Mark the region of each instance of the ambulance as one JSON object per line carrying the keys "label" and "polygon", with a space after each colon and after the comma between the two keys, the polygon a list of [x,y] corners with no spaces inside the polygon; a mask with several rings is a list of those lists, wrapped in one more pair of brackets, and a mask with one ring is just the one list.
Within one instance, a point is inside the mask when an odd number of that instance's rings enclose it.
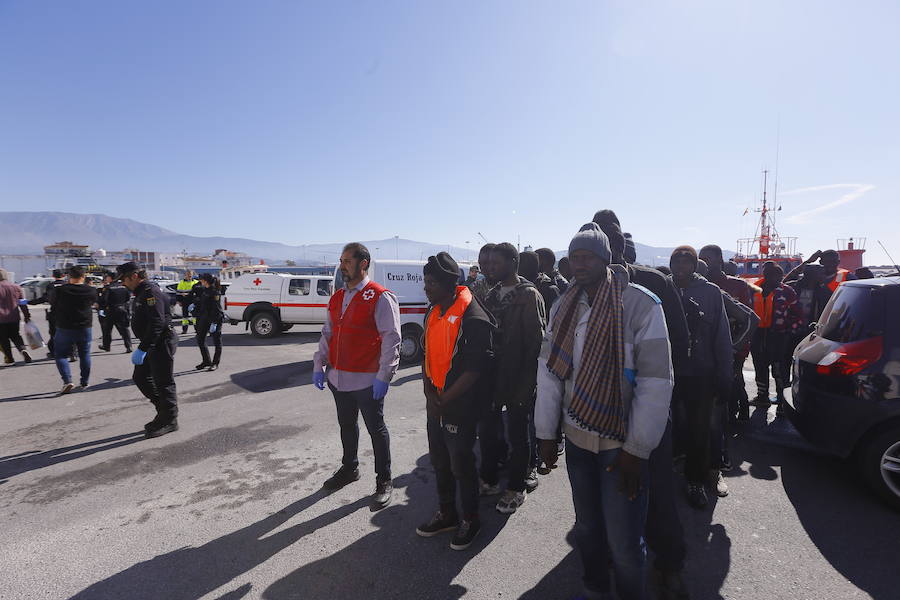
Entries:
{"label": "ambulance", "polygon": [[327,313],[327,306],[334,289],[333,276],[298,275],[273,272],[253,272],[243,274],[231,280],[223,300],[223,309],[230,324],[246,323],[251,334],[257,337],[270,338],[290,329],[295,324],[324,324]]}
{"label": "ambulance", "polygon": [[[426,261],[418,260],[390,260],[372,259],[368,274],[371,279],[394,293],[397,297],[399,306],[401,330],[400,358],[402,362],[409,363],[421,360],[423,352],[424,317],[427,312],[429,304],[425,295],[423,271]],[[460,283],[465,281],[471,263],[459,263],[460,271]],[[338,266],[335,270],[334,280],[335,290],[345,285]]]}

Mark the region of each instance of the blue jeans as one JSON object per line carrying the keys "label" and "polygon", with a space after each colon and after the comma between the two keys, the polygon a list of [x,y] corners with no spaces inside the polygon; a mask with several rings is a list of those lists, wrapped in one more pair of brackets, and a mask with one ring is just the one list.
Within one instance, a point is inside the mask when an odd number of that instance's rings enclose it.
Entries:
{"label": "blue jeans", "polygon": [[648,505],[646,486],[648,479],[647,464],[643,465],[642,482],[644,486],[635,500],[629,500],[618,488],[621,475],[618,471],[607,472],[606,468],[611,465],[621,450],[615,449],[594,453],[577,446],[567,439],[566,444],[566,464],[571,485],[576,518],[574,530],[575,542],[582,560],[584,585],[587,591],[597,595],[609,593],[611,585],[608,568],[609,558],[613,563],[618,597],[622,600],[642,600],[645,596],[645,577],[646,547],[643,537]]}
{"label": "blue jeans", "polygon": [[69,329],[57,328],[54,337],[54,357],[59,372],[65,384],[72,383],[68,357],[73,355],[73,347],[77,349],[79,357],[80,377],[80,385],[88,385],[91,367],[90,345],[92,340],[92,328],[76,329]]}

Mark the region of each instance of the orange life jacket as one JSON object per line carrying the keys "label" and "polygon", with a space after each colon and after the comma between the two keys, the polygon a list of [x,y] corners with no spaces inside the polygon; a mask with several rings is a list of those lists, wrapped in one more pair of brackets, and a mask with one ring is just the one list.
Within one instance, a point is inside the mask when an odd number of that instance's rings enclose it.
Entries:
{"label": "orange life jacket", "polygon": [[753,305],[754,311],[760,319],[757,328],[768,328],[772,326],[773,309],[774,289],[765,297],[761,291],[753,295]]}
{"label": "orange life jacket", "polygon": [[846,280],[849,274],[849,270],[838,268],[838,269],[833,279],[826,284],[830,291],[833,293],[842,282]]}
{"label": "orange life jacket", "polygon": [[432,307],[426,321],[425,344],[425,365],[426,375],[437,389],[442,391],[446,383],[446,379],[451,367],[462,325],[463,315],[472,301],[471,291],[465,286],[456,286],[456,299],[451,307],[441,316],[439,306]]}
{"label": "orange life jacket", "polygon": [[331,367],[343,371],[367,373],[378,373],[382,338],[378,330],[374,315],[378,300],[386,288],[371,281],[364,288],[356,292],[343,314],[341,312],[345,289],[338,290],[330,299],[328,308],[332,326],[332,334],[329,344],[329,360]]}

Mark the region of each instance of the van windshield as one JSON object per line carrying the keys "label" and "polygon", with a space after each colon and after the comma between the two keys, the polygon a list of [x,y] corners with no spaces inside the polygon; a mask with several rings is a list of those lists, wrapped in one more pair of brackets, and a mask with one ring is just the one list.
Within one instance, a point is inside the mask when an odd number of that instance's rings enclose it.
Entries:
{"label": "van windshield", "polygon": [[823,312],[818,329],[820,335],[826,339],[841,343],[847,343],[882,335],[884,330],[886,305],[884,293],[879,290],[866,287],[840,286],[831,299]]}
{"label": "van windshield", "polygon": [[344,287],[344,282],[340,270],[336,268],[334,278],[334,290],[340,289]]}

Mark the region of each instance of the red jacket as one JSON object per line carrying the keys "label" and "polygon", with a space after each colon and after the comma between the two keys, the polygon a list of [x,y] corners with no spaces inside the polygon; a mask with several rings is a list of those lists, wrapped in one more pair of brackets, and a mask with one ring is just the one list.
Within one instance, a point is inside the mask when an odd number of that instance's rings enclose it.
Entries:
{"label": "red jacket", "polygon": [[375,317],[376,305],[385,288],[371,280],[363,289],[358,291],[351,300],[346,310],[341,315],[345,289],[338,290],[330,299],[328,308],[332,325],[332,334],[329,344],[329,362],[331,367],[343,371],[365,373],[378,373],[382,338],[377,328]]}

